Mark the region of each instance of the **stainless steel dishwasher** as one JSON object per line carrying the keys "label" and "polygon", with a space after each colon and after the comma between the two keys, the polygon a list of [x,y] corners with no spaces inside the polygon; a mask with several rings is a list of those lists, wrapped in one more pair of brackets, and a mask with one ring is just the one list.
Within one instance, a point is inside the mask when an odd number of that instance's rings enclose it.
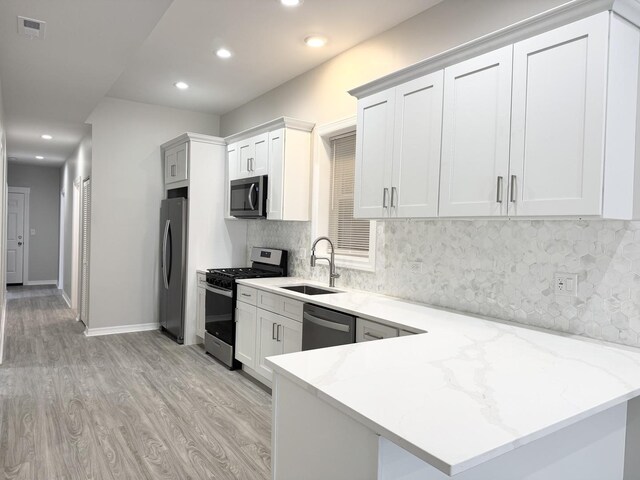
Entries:
{"label": "stainless steel dishwasher", "polygon": [[356,317],[311,304],[305,304],[303,310],[302,351],[353,343],[355,342]]}

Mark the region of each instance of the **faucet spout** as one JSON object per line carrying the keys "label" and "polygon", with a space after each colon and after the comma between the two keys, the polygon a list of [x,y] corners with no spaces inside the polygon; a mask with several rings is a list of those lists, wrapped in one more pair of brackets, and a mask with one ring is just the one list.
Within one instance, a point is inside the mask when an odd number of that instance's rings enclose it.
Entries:
{"label": "faucet spout", "polygon": [[[335,284],[335,279],[341,276],[335,272],[335,251],[333,243],[329,237],[325,236],[320,236],[314,240],[311,250],[310,266],[315,268],[317,260],[324,260],[328,262],[330,269],[329,286],[334,288]],[[317,257],[315,253],[316,246],[321,240],[327,241],[331,248],[330,254],[330,258],[322,257]]]}

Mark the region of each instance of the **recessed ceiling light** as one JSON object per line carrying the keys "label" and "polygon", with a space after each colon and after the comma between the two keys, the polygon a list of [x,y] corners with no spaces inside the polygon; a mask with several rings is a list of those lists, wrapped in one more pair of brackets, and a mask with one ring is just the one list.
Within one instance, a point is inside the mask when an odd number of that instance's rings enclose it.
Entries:
{"label": "recessed ceiling light", "polygon": [[216,55],[221,58],[230,58],[232,55],[231,51],[225,48],[221,48],[216,51]]}
{"label": "recessed ceiling light", "polygon": [[280,3],[284,6],[288,7],[292,7],[299,6],[302,2],[302,0],[280,0]]}
{"label": "recessed ceiling light", "polygon": [[38,160],[42,160],[45,158],[42,156],[38,156],[40,155],[34,157]]}
{"label": "recessed ceiling light", "polygon": [[47,134],[43,134],[42,136],[41,134],[41,138],[47,140],[51,140],[53,137],[51,135]]}
{"label": "recessed ceiling light", "polygon": [[306,45],[313,48],[317,48],[325,46],[327,42],[327,38],[321,35],[310,35],[305,38],[304,41]]}
{"label": "recessed ceiling light", "polygon": [[173,85],[177,88],[181,90],[185,90],[189,88],[189,85],[186,83],[182,81],[178,81]]}

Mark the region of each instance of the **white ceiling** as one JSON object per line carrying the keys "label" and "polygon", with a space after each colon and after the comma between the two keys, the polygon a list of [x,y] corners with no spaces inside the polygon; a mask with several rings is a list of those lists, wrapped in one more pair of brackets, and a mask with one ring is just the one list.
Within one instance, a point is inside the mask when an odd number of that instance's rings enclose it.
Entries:
{"label": "white ceiling", "polygon": [[[36,162],[35,155],[43,155],[47,164],[61,164],[73,151],[86,131],[85,120],[105,94],[113,97],[217,114],[223,114],[329,59],[366,39],[390,28],[441,1],[437,0],[307,0],[299,7],[285,8],[276,0],[0,0],[0,76],[4,103],[8,155],[22,162]],[[17,15],[47,21],[46,39],[30,40],[17,34]],[[312,50],[303,44],[304,37],[312,33],[321,33],[330,39],[327,47]],[[222,45],[234,52],[232,59],[220,60],[213,52]],[[178,80],[186,81],[191,87],[185,91],[177,90],[172,84]],[[53,142],[40,139],[42,132],[54,135]]]}

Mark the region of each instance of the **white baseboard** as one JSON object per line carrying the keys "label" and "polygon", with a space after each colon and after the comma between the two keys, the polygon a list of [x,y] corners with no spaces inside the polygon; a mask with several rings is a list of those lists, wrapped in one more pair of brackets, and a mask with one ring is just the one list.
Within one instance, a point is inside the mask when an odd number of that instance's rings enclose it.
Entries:
{"label": "white baseboard", "polygon": [[84,331],[86,336],[99,336],[106,335],[127,333],[147,331],[156,330],[160,327],[158,323],[147,323],[143,324],[138,324],[110,327],[92,328],[88,328]]}
{"label": "white baseboard", "polygon": [[71,306],[71,302],[65,291],[62,288],[61,290],[61,294],[66,303],[69,308],[73,308]]}
{"label": "white baseboard", "polygon": [[47,285],[53,285],[57,286],[57,280],[40,280],[38,281],[27,281],[22,284],[28,286]]}

